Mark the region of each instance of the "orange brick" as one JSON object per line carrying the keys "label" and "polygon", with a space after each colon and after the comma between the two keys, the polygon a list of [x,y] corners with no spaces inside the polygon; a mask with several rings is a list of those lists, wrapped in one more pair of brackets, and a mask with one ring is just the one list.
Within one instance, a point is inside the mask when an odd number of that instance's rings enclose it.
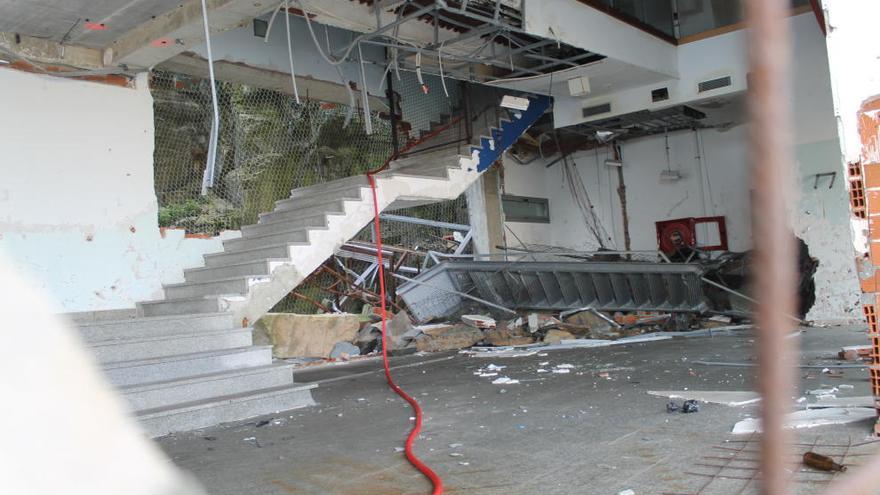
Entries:
{"label": "orange brick", "polygon": [[880,187],[880,163],[869,163],[862,166],[863,172],[864,183],[866,188],[871,188]]}

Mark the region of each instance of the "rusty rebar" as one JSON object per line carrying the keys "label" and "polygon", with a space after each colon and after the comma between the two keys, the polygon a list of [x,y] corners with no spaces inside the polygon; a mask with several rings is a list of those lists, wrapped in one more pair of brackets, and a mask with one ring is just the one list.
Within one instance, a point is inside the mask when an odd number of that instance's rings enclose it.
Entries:
{"label": "rusty rebar", "polygon": [[753,188],[753,233],[756,251],[754,270],[757,293],[756,321],[758,325],[757,351],[759,366],[759,390],[762,395],[762,426],[761,449],[763,462],[761,484],[762,494],[783,495],[789,492],[789,476],[786,470],[790,435],[784,428],[785,415],[790,411],[790,398],[795,382],[793,359],[794,346],[792,340],[785,338],[794,330],[787,315],[795,311],[795,248],[788,224],[787,203],[791,165],[790,110],[790,37],[788,23],[789,0],[746,0],[745,6],[749,28],[748,32],[750,72],[749,114],[750,118],[750,159]]}

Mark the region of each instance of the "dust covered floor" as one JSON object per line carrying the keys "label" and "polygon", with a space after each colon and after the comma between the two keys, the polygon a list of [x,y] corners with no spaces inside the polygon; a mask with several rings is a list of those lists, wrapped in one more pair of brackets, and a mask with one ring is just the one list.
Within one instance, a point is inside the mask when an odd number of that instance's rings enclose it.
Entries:
{"label": "dust covered floor", "polygon": [[[752,390],[755,368],[710,367],[693,363],[698,360],[747,362],[754,359],[753,334],[744,331],[737,335],[668,340],[604,348],[559,350],[542,355],[506,358],[470,357],[450,353],[394,358],[395,376],[403,388],[419,399],[425,411],[425,425],[416,453],[443,477],[447,493],[500,494],[614,494],[629,488],[637,494],[756,493],[753,445],[747,436],[729,434],[736,421],[759,413],[756,405],[737,407],[704,403],[697,414],[666,413],[666,398],[649,396],[647,390]],[[297,372],[296,381],[321,383],[312,393],[319,405],[235,424],[161,438],[157,442],[178,466],[193,473],[212,494],[429,494],[429,484],[398,451],[412,422],[410,407],[386,386],[378,359]],[[871,421],[798,430],[801,453],[815,444],[816,452],[846,457],[848,464],[864,460],[867,453],[880,451],[880,444],[844,447],[870,440]],[[802,363],[833,363],[841,346],[866,344],[864,329],[858,327],[806,328],[802,335]],[[838,392],[837,397],[870,395],[866,369],[846,369],[843,378],[833,378],[817,369],[799,371],[801,390],[794,397],[821,386],[853,385]],[[819,493],[831,475],[792,471],[797,493]],[[489,364],[508,366],[498,373],[521,382],[513,385],[492,385],[493,377],[476,377],[476,370]],[[561,364],[573,365],[570,373],[537,373]],[[722,465],[729,466],[724,480],[708,477]]]}

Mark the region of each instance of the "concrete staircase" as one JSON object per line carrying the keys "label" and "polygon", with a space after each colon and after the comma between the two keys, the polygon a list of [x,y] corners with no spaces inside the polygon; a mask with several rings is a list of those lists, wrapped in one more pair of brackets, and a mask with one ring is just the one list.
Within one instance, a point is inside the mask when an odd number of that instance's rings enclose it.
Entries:
{"label": "concrete staircase", "polygon": [[[80,330],[110,379],[130,404],[151,437],[312,405],[311,386],[297,386],[290,365],[272,363],[271,346],[253,346],[251,326],[347,241],[373,220],[373,196],[366,176],[356,176],[291,191],[290,198],[277,202],[274,211],[261,215],[258,224],[242,227],[242,237],[224,241],[222,252],[205,255],[203,267],[184,270],[184,282],[164,286],[165,299],[138,303],[136,314],[111,313],[92,321],[77,320]],[[436,128],[429,139],[407,151],[420,153],[395,160],[388,169],[376,175],[379,211],[455,199],[549,107],[549,97],[535,97],[527,111],[515,114],[511,120],[493,120],[499,127],[491,127],[470,146],[457,143],[437,146],[461,135],[465,121]]]}
{"label": "concrete staircase", "polygon": [[[300,283],[344,243],[353,237],[372,221],[374,213],[372,193],[366,176],[352,177],[293,190],[290,198],[277,202],[272,212],[261,214],[258,224],[242,227],[242,237],[224,241],[224,252],[204,256],[204,267],[185,270],[185,282],[165,286],[165,299],[139,303],[138,308],[142,316],[162,316],[201,313],[230,312],[242,328],[257,320]],[[492,120],[499,125],[485,129],[485,135],[479,136],[463,157],[461,143],[430,148],[430,143],[444,143],[444,132],[460,134],[459,123],[437,132],[423,144],[423,152],[396,160],[384,171],[376,175],[378,210],[394,209],[454,199],[462,193],[548,109],[550,100],[542,96],[534,96],[527,111],[514,113],[511,119]]]}
{"label": "concrete staircase", "polygon": [[253,346],[251,328],[241,328],[230,313],[197,314],[156,317],[137,317],[136,313],[120,314],[104,317],[99,313],[88,322],[82,316],[73,318],[83,338],[104,370],[104,374],[129,404],[147,434],[153,437],[162,436],[172,432],[189,430],[312,405],[311,385],[294,385],[292,365],[273,363],[271,346]]}

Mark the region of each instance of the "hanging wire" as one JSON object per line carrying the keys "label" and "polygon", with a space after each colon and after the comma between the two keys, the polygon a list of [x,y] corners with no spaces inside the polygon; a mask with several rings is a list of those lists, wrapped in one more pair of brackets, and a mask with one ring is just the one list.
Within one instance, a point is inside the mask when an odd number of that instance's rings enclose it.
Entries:
{"label": "hanging wire", "polygon": [[298,92],[295,74],[295,71],[293,55],[293,47],[291,42],[290,29],[290,22],[289,5],[288,0],[284,0],[286,37],[287,47],[291,78],[294,96],[297,105],[301,103]]}
{"label": "hanging wire", "polygon": [[441,85],[445,95],[448,99],[449,95],[446,85],[443,69],[442,51],[445,40],[438,46],[438,57],[439,73],[441,81]]}
{"label": "hanging wire", "polygon": [[288,3],[287,0],[283,0],[279,5],[274,11],[268,22],[266,32],[264,38],[264,42],[268,43],[271,30],[277,15],[280,10],[284,9],[286,13],[288,12],[287,7]]}
{"label": "hanging wire", "polygon": [[369,97],[367,89],[367,84],[364,66],[364,61],[360,43],[358,42],[357,46],[360,65],[361,79],[362,103],[365,122],[365,129],[367,136],[373,133],[372,125],[372,121],[370,113]]}

